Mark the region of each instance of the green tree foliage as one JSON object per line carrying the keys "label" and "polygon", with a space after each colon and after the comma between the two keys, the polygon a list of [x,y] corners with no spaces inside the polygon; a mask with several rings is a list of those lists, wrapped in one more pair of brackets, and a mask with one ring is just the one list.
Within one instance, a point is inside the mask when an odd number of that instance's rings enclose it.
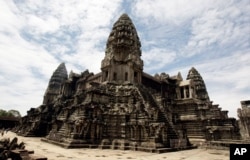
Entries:
{"label": "green tree foliage", "polygon": [[21,115],[19,111],[15,110],[10,110],[7,112],[15,117],[21,117]]}
{"label": "green tree foliage", "polygon": [[11,110],[7,111],[2,109],[0,109],[0,117],[21,117],[21,115],[19,111],[15,110]]}

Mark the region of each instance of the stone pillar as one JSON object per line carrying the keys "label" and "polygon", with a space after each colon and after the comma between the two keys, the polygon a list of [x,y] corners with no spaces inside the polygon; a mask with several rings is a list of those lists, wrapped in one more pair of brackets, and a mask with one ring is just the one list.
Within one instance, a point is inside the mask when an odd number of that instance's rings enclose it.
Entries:
{"label": "stone pillar", "polygon": [[179,86],[176,90],[178,100],[179,99],[181,99],[181,94],[180,91],[181,93],[181,88]]}
{"label": "stone pillar", "polygon": [[193,91],[191,86],[189,84],[189,98],[193,98]]}
{"label": "stone pillar", "polygon": [[184,85],[183,90],[184,99],[187,98],[186,95],[186,87]]}

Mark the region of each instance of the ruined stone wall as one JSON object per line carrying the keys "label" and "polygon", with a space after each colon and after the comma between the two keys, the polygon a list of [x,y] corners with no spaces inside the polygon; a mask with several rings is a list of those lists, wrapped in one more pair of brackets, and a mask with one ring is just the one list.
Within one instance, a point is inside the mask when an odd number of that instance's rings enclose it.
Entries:
{"label": "ruined stone wall", "polygon": [[243,139],[248,139],[249,141],[250,137],[250,100],[245,100],[247,101],[241,101],[241,108],[239,108],[237,112],[238,112],[239,121],[240,131],[241,134]]}

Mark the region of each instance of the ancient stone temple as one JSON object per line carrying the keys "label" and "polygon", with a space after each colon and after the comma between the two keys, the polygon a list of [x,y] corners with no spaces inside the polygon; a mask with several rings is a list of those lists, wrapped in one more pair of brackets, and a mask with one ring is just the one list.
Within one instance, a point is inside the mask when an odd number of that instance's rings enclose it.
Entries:
{"label": "ancient stone temple", "polygon": [[45,94],[43,104],[37,108],[34,108],[29,111],[27,116],[23,117],[22,124],[19,129],[19,133],[26,135],[40,135],[47,136],[42,140],[66,147],[93,147],[119,149],[127,149],[148,151],[155,152],[163,152],[169,149],[186,148],[191,145],[189,140],[196,139],[207,140],[238,139],[239,131],[234,118],[227,118],[227,111],[223,111],[217,105],[213,105],[209,98],[204,81],[199,73],[195,68],[191,68],[185,81],[179,72],[176,76],[170,76],[166,73],[158,74],[154,76],[143,72],[143,61],[141,58],[141,44],[135,27],[128,15],[123,14],[114,24],[106,44],[106,49],[104,58],[101,63],[101,72],[96,74],[91,73],[87,70],[79,74],[71,72],[68,77],[64,63],[60,65],[52,76]]}

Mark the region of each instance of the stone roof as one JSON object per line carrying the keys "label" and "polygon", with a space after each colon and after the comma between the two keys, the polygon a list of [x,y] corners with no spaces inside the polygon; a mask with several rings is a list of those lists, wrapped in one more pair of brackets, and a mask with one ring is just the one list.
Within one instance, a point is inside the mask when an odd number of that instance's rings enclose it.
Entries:
{"label": "stone roof", "polygon": [[134,52],[140,55],[141,55],[141,49],[140,51],[141,44],[135,27],[132,21],[127,14],[122,14],[118,20],[114,23],[113,27],[108,39],[107,44],[107,48],[106,53],[113,50],[118,50],[122,48],[127,48],[125,49],[129,51],[128,53]]}

